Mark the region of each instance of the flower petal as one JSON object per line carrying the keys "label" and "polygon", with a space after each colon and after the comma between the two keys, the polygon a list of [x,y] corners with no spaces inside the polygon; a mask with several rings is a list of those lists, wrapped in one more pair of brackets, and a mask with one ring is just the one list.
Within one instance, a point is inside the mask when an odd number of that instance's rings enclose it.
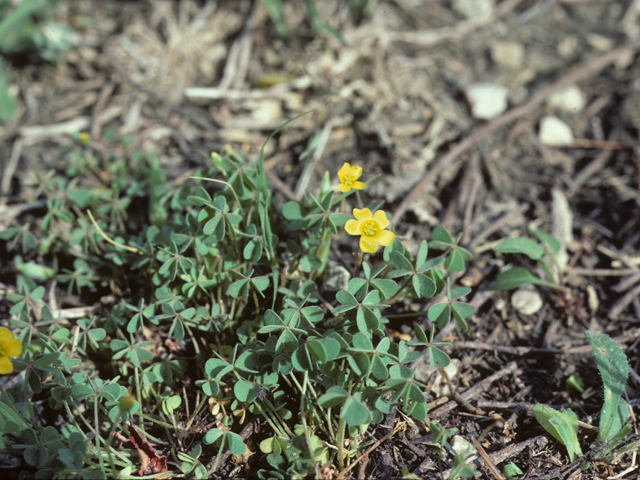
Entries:
{"label": "flower petal", "polygon": [[375,239],[379,244],[383,246],[387,246],[391,244],[395,238],[395,234],[392,232],[388,230],[380,230],[375,237]]}
{"label": "flower petal", "polygon": [[345,224],[344,229],[345,227],[345,231],[351,235],[361,235],[360,226],[360,222],[357,222],[359,221],[353,219],[349,219]]}
{"label": "flower petal", "polygon": [[370,253],[376,253],[378,249],[378,243],[375,237],[368,237],[363,235],[360,239],[360,247],[363,252]]}
{"label": "flower petal", "polygon": [[5,342],[10,340],[13,339],[13,333],[8,329],[4,327],[0,327],[0,342]]}
{"label": "flower petal", "polygon": [[365,183],[358,181],[357,181],[352,184],[351,188],[358,190],[362,190],[365,186]]}
{"label": "flower petal", "polygon": [[13,372],[13,365],[9,359],[5,356],[4,355],[0,357],[0,374],[9,374]]}
{"label": "flower petal", "polygon": [[356,166],[352,166],[350,170],[350,175],[351,175],[353,179],[357,179],[361,176],[363,169],[360,167]]}
{"label": "flower petal", "polygon": [[348,175],[349,175],[351,171],[351,167],[350,164],[345,162],[341,168],[338,172],[338,176],[342,183],[343,178]]}
{"label": "flower petal", "polygon": [[7,342],[3,345],[3,351],[6,356],[11,357],[16,357],[22,354],[22,342],[18,339],[14,339]]}
{"label": "flower petal", "polygon": [[381,228],[383,228],[383,229],[388,227],[390,223],[386,216],[385,212],[383,210],[379,210],[375,212],[374,217],[379,223]]}
{"label": "flower petal", "polygon": [[367,219],[372,218],[372,214],[370,210],[367,208],[362,209],[362,210],[355,208],[353,210],[353,214],[357,220],[361,221]]}
{"label": "flower petal", "polygon": [[341,192],[345,193],[351,190],[352,187],[346,185],[342,183],[341,182],[338,186]]}

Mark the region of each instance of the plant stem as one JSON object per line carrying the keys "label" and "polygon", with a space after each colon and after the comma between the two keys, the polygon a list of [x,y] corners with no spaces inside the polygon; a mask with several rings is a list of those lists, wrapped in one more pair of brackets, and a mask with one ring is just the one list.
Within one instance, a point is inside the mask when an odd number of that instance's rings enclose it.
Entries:
{"label": "plant stem", "polygon": [[[29,401],[28,390],[29,386],[27,382],[25,382],[24,389],[23,393],[25,398],[25,402],[31,418],[31,423],[35,426],[36,430],[40,433],[42,432],[42,428],[36,421],[34,412],[32,408],[30,400]],[[35,372],[31,373],[35,375]]]}
{"label": "plant stem", "polygon": [[[96,452],[100,452],[100,444],[99,424],[98,409],[99,411],[98,404],[98,398],[96,394],[93,398],[94,404],[94,416],[95,432],[94,436]],[[101,453],[98,457],[101,471],[104,471],[104,464]]]}
{"label": "plant stem", "polygon": [[8,395],[1,384],[0,385],[0,391],[7,405],[8,406],[16,413],[23,422],[27,425],[27,423],[32,423],[33,425],[33,418],[31,418],[31,422],[28,422],[27,421],[24,417],[16,408]]}
{"label": "plant stem", "polygon": [[346,420],[342,417],[339,422],[337,434],[336,442],[338,450],[338,461],[339,469],[342,470],[344,469],[344,442],[346,426]]}
{"label": "plant stem", "polygon": [[210,478],[212,475],[217,469],[221,456],[224,447],[226,442],[226,436],[223,435],[221,443],[218,454],[216,455],[216,459],[212,468],[210,472],[207,472],[207,478]]}

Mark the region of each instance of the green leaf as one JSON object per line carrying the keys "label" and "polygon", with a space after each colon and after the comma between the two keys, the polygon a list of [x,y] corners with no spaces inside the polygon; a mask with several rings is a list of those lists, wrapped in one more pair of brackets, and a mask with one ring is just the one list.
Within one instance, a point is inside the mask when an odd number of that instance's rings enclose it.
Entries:
{"label": "green leaf", "polygon": [[58,359],[60,355],[59,351],[54,353],[48,354],[47,354],[41,357],[34,361],[34,366],[38,367],[47,366],[54,364]]}
{"label": "green leaf", "polygon": [[494,284],[489,288],[493,290],[511,290],[526,285],[543,285],[550,286],[551,284],[542,280],[535,276],[527,269],[520,267],[513,267],[499,273]]}
{"label": "green leaf", "polygon": [[465,331],[467,331],[468,327],[467,323],[461,315],[452,306],[452,314],[454,318],[460,327],[461,328]]}
{"label": "green leaf", "polygon": [[467,287],[459,287],[450,291],[449,295],[448,296],[450,300],[456,300],[466,295],[471,292],[471,288]]}
{"label": "green leaf", "polygon": [[239,298],[241,295],[244,299],[248,291],[248,279],[242,279],[233,283],[228,287],[227,292],[232,298]]}
{"label": "green leaf", "polygon": [[379,329],[381,323],[375,313],[367,308],[357,308],[356,322],[357,326],[361,333],[369,335]]}
{"label": "green leaf", "polygon": [[20,264],[14,264],[20,273],[27,277],[37,281],[45,281],[51,279],[55,275],[56,271],[52,268],[40,265],[33,262],[27,262]]}
{"label": "green leaf", "polygon": [[436,284],[431,278],[426,276],[422,274],[415,274],[412,279],[412,283],[415,291],[418,296],[422,298],[431,298],[436,292]]}
{"label": "green leaf", "polygon": [[578,419],[575,413],[569,409],[558,411],[546,405],[539,404],[534,406],[533,411],[534,415],[543,428],[567,448],[570,460],[572,463],[577,457],[582,455],[582,451],[577,437],[578,423]]}
{"label": "green leaf", "polygon": [[120,386],[116,383],[112,383],[107,385],[100,389],[100,395],[108,400],[113,401],[120,397]]}
{"label": "green leaf", "polygon": [[17,102],[10,92],[10,83],[5,71],[4,70],[4,63],[0,58],[0,122],[4,123],[10,120],[14,114],[17,108]]}
{"label": "green leaf", "polygon": [[340,304],[348,306],[357,306],[358,302],[354,295],[349,292],[344,290],[341,290],[336,293],[336,299]]}
{"label": "green leaf", "polygon": [[250,280],[256,288],[261,291],[261,292],[266,290],[268,288],[269,284],[269,278],[266,276],[260,276],[258,277],[254,277]]}
{"label": "green leaf", "polygon": [[516,465],[512,462],[508,463],[510,464],[505,465],[503,469],[503,473],[506,479],[509,480],[515,480],[520,476],[524,474],[524,472]]}
{"label": "green leaf", "polygon": [[291,330],[285,329],[280,335],[276,344],[276,353],[290,353],[296,350],[299,344],[296,336]]}
{"label": "green leaf", "polygon": [[325,363],[332,360],[337,357],[340,352],[340,345],[338,341],[332,338],[324,338],[322,339],[316,339],[308,341],[308,347],[317,357],[320,363]]}
{"label": "green leaf", "polygon": [[601,414],[598,440],[607,441],[614,437],[626,422],[627,406],[621,399],[629,374],[629,366],[627,358],[622,350],[608,335],[595,333],[587,330],[585,334],[592,347],[604,386],[604,403]]}
{"label": "green leaf", "polygon": [[365,404],[360,399],[360,394],[356,392],[356,394],[347,398],[340,412],[340,418],[345,420],[347,425],[354,426],[365,425],[371,423],[371,415]]}
{"label": "green leaf", "polygon": [[440,226],[436,226],[433,231],[432,235],[432,239],[437,242],[440,242],[449,245],[453,244],[453,239],[444,227]]}
{"label": "green leaf", "polygon": [[300,204],[294,201],[289,201],[283,205],[282,209],[282,213],[285,218],[290,221],[294,220],[298,220],[302,218],[302,214]]}
{"label": "green leaf", "polygon": [[404,255],[397,251],[392,251],[390,255],[392,266],[397,269],[412,271],[413,267],[411,263]]}
{"label": "green leaf", "polygon": [[475,308],[472,304],[457,302],[453,302],[451,306],[454,312],[458,313],[462,318],[467,318],[471,316],[475,313]]}
{"label": "green leaf", "polygon": [[451,361],[449,356],[444,352],[435,347],[430,347],[428,351],[430,363],[432,367],[438,367],[443,368],[449,365]]}
{"label": "green leaf", "polygon": [[543,248],[538,244],[532,240],[524,237],[514,237],[502,240],[494,249],[494,251],[502,253],[520,253],[526,255],[533,260],[540,260],[544,254]]}
{"label": "green leaf", "polygon": [[304,272],[308,273],[312,271],[317,270],[323,265],[320,259],[314,255],[309,254],[303,256],[300,260],[300,267]]}
{"label": "green leaf", "polygon": [[428,340],[426,335],[424,331],[421,326],[417,323],[414,323],[414,331],[417,339],[424,344],[428,343]]}
{"label": "green leaf", "polygon": [[76,400],[80,401],[88,397],[93,395],[93,390],[87,386],[83,384],[77,384],[72,387],[72,395]]}
{"label": "green leaf", "polygon": [[561,248],[560,242],[554,237],[550,234],[541,230],[534,226],[535,225],[530,224],[528,228],[529,232],[533,234],[537,239],[551,251],[555,254],[558,254]]}
{"label": "green leaf", "polygon": [[428,243],[424,240],[423,240],[420,247],[416,260],[416,266],[417,270],[421,270],[423,269],[423,265],[426,263],[428,255]]}
{"label": "green leaf", "polygon": [[388,279],[376,279],[371,280],[371,285],[378,290],[381,294],[384,300],[392,297],[396,293],[398,289],[398,285],[395,281]]}
{"label": "green leaf", "polygon": [[250,403],[254,401],[257,397],[259,391],[259,387],[252,383],[247,381],[242,380],[235,383],[234,388],[234,394],[237,399],[242,402],[246,402]]}
{"label": "green leaf", "polygon": [[465,265],[463,257],[458,248],[454,248],[447,257],[444,263],[444,268],[456,272],[461,272],[465,270]]}
{"label": "green leaf", "polygon": [[173,412],[180,406],[182,402],[182,397],[175,395],[165,399],[162,403],[162,409],[166,415],[173,416]]}
{"label": "green leaf", "polygon": [[343,403],[348,396],[348,392],[342,388],[337,386],[332,386],[334,387],[329,388],[326,393],[321,396],[318,400],[319,405],[324,408],[332,408]]}
{"label": "green leaf", "polygon": [[204,435],[203,439],[203,443],[209,445],[207,444],[212,444],[216,442],[219,438],[223,437],[223,436],[225,432],[216,428],[210,430]]}
{"label": "green leaf", "polygon": [[228,444],[228,449],[235,455],[241,455],[245,453],[246,447],[241,437],[237,434],[233,432],[226,432],[226,440]]}
{"label": "green leaf", "polygon": [[445,327],[449,322],[451,318],[451,309],[448,303],[438,303],[430,307],[428,311],[428,316],[429,320],[435,323],[440,330]]}

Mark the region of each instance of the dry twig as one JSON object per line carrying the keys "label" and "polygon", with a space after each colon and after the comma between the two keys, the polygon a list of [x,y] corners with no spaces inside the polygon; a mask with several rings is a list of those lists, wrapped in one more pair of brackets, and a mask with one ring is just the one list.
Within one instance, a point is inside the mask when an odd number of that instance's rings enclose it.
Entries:
{"label": "dry twig", "polygon": [[424,190],[436,177],[445,166],[476,145],[484,138],[503,126],[511,122],[531,113],[553,94],[598,72],[621,56],[640,48],[640,40],[610,51],[574,69],[554,83],[543,89],[536,94],[525,104],[512,109],[483,126],[478,128],[444,155],[437,160],[429,171],[404,199],[396,209],[392,218],[392,223],[397,223],[411,205],[422,195]]}

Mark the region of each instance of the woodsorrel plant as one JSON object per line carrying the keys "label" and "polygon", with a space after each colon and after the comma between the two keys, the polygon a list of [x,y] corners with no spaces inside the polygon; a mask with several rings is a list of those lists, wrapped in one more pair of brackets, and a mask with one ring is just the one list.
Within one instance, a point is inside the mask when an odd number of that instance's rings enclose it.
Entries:
{"label": "woodsorrel plant", "polygon": [[[220,467],[228,451],[241,456],[246,450],[246,438],[259,419],[265,427],[254,437],[263,455],[257,461],[260,478],[290,478],[321,473],[321,467],[343,470],[370,444],[368,432],[396,406],[419,422],[427,419],[426,387],[416,380],[410,365],[425,354],[435,366],[447,366],[450,358],[433,343],[435,328],[444,328],[453,317],[463,329],[475,309],[461,300],[471,289],[450,287],[449,270],[460,271],[470,256],[442,227],[435,228],[431,244],[424,240],[414,257],[395,235],[380,201],[353,209],[354,219],[342,212],[348,197],[366,188],[361,167],[345,164],[324,177],[319,192],[276,208],[264,169],[263,155],[252,163],[228,146],[187,185],[171,190],[155,158],[136,154],[129,158],[112,158],[107,164],[107,186],[85,189],[80,178],[98,166],[91,144],[80,137],[72,148],[74,181],[51,175],[34,186],[47,199],[47,216],[29,225],[16,225],[0,235],[23,254],[15,260],[17,291],[11,294],[11,325],[27,352],[14,366],[26,375],[0,402],[4,448],[24,455],[26,475],[97,478],[181,472],[205,479]],[[393,341],[385,334],[386,314],[407,300],[424,304],[440,293],[445,293],[425,310],[431,326],[427,333],[415,325],[416,341]],[[343,229],[360,239],[345,237],[356,258],[350,279],[335,293],[325,288],[325,268],[331,263],[330,246]],[[53,279],[84,299],[90,295],[103,300],[74,318],[63,310],[53,310],[44,288]],[[49,422],[57,413],[66,420],[61,428]],[[131,442],[121,444],[120,430]],[[442,255],[432,255],[432,249],[445,250]]]}

